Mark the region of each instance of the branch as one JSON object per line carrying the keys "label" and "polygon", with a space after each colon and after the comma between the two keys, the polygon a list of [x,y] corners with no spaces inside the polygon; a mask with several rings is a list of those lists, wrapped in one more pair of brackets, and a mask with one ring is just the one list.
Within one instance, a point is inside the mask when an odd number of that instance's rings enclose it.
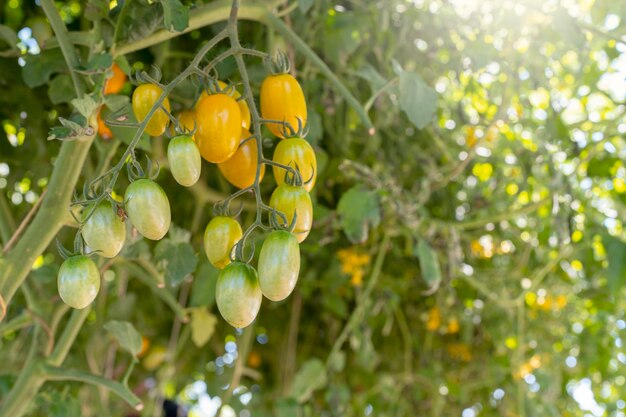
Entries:
{"label": "branch", "polygon": [[120,382],[111,380],[95,375],[78,370],[64,369],[48,365],[43,365],[43,375],[46,380],[53,381],[74,381],[86,383],[105,388],[117,395],[136,410],[141,411],[144,406],[141,400],[127,387]]}
{"label": "branch", "polygon": [[7,202],[5,193],[1,191],[0,196],[0,240],[6,245],[10,239],[12,234],[16,227],[14,220]]}

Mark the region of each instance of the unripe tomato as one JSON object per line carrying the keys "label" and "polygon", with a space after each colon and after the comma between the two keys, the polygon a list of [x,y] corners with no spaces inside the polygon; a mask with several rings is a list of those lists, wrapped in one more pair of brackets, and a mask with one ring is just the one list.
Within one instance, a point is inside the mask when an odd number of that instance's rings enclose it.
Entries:
{"label": "unripe tomato", "polygon": [[[229,183],[241,189],[252,185],[255,179],[258,165],[258,150],[256,138],[248,140],[240,146],[232,157],[225,161],[218,164],[219,170]],[[241,140],[250,138],[251,134],[249,131],[242,129]],[[261,169],[259,182],[263,179],[265,170],[265,165],[261,165]]]}
{"label": "unripe tomato", "polygon": [[270,206],[280,212],[284,213],[289,223],[291,223],[296,212],[298,214],[293,232],[301,243],[308,235],[312,225],[313,215],[312,202],[309,194],[302,186],[294,186],[284,183],[275,189],[270,199]]}
{"label": "unripe tomato", "polygon": [[[315,185],[317,173],[317,162],[315,152],[310,144],[304,138],[289,138],[279,142],[274,152],[273,161],[299,170],[303,183],[303,187],[310,192]],[[277,184],[280,185],[284,183],[285,175],[287,171],[279,167],[273,166],[273,173]]]}
{"label": "unripe tomato", "polygon": [[112,138],[113,134],[109,127],[106,125],[102,117],[101,112],[102,114],[102,109],[98,111],[97,119],[98,127],[98,133],[102,139],[107,140]]}
{"label": "unripe tomato", "polygon": [[204,237],[204,247],[207,258],[215,267],[221,269],[230,263],[230,256],[236,243],[242,238],[242,230],[240,224],[233,218],[225,216],[217,216],[210,221],[205,230]]}
{"label": "unripe tomato", "polygon": [[83,309],[93,302],[99,291],[100,287],[100,274],[96,265],[89,257],[82,255],[78,255],[66,259],[61,266],[58,275],[57,282],[59,294],[63,301],[69,306],[76,309]]}
{"label": "unripe tomato", "polygon": [[141,235],[152,240],[159,240],[164,237],[169,229],[171,222],[171,214],[169,201],[163,189],[154,181],[147,179],[140,179],[131,183],[126,190],[124,198],[126,212],[133,225]]}
{"label": "unripe tomato", "polygon": [[258,264],[258,272],[260,288],[264,296],[273,301],[280,301],[288,297],[294,289],[297,282],[300,266],[300,255],[298,239],[290,232],[283,230],[278,230],[270,233],[264,242],[260,252]]}
{"label": "unripe tomato", "polygon": [[181,135],[172,139],[168,146],[167,153],[167,157],[170,169],[173,176],[178,183],[184,186],[190,186],[196,183],[200,176],[201,170],[201,157],[197,146],[190,136],[185,135]]}
{"label": "unripe tomato", "polygon": [[[249,108],[247,103],[245,99],[240,99],[241,95],[235,88],[227,89],[227,84],[222,81],[218,81],[219,88],[226,94],[232,96],[236,100],[241,112],[242,124],[242,129],[249,129],[251,124],[251,116]],[[205,89],[201,94],[198,100],[198,104],[203,98],[208,96],[209,94]]]}
{"label": "unripe tomato", "polygon": [[126,75],[119,66],[114,62],[112,66],[113,75],[105,81],[104,90],[104,95],[111,94],[116,94],[120,92],[124,86],[127,79]]}
{"label": "unripe tomato", "polygon": [[262,301],[262,294],[259,285],[257,273],[252,266],[242,262],[234,262],[225,267],[220,273],[217,280],[216,289],[216,303],[223,318],[234,327],[238,328],[242,328],[246,327],[253,322],[257,315]]}
{"label": "unripe tomato", "polygon": [[91,249],[100,255],[107,258],[113,258],[120,252],[124,245],[126,234],[126,227],[109,202],[104,201],[98,204],[89,218],[85,221],[86,216],[90,213],[91,207],[85,208],[82,215],[84,223],[81,230],[82,235],[85,242]]}
{"label": "unripe tomato", "polygon": [[[289,123],[294,130],[298,130],[298,119],[302,127],[306,126],[307,116],[307,108],[303,92],[297,80],[289,74],[285,74],[273,75],[266,77],[261,86],[260,95],[260,104],[262,117],[265,119]],[[274,135],[283,138],[291,132],[282,125],[274,123],[268,123],[267,126]]]}
{"label": "unripe tomato", "polygon": [[[132,106],[134,114],[138,122],[142,122],[163,92],[161,88],[152,84],[141,84],[134,90],[132,97]],[[145,129],[145,132],[152,136],[158,136],[163,134],[169,122],[169,117],[162,108],[158,108],[152,116]],[[169,100],[166,96],[161,105],[169,112],[170,108]]]}
{"label": "unripe tomato", "polygon": [[210,162],[217,163],[222,162],[228,159],[236,152],[239,142],[241,131],[241,112],[237,103],[233,98],[224,94],[213,94],[202,98],[197,107],[196,113],[198,126],[196,131],[195,138],[203,158]]}

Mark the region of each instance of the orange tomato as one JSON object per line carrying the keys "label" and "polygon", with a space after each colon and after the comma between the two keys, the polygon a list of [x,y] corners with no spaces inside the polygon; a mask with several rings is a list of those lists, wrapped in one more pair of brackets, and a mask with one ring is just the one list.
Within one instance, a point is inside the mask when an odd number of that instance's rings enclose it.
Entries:
{"label": "orange tomato", "polygon": [[110,69],[113,71],[113,76],[107,79],[104,86],[104,94],[115,94],[119,93],[122,89],[127,79],[126,75],[118,65],[115,62]]}
{"label": "orange tomato", "polygon": [[101,115],[102,111],[101,109],[98,113],[97,117],[98,129],[98,133],[102,139],[107,140],[111,139],[113,136],[113,134],[109,127],[106,125]]}
{"label": "orange tomato", "polygon": [[195,135],[195,139],[203,158],[209,162],[218,163],[223,162],[230,158],[237,150],[241,133],[241,112],[237,103],[234,98],[220,93],[208,95],[200,100],[196,109],[197,130]]}
{"label": "orange tomato", "polygon": [[[254,182],[256,175],[258,163],[258,151],[256,138],[245,141],[247,142],[241,144],[233,156],[227,160],[218,164],[219,170],[229,183],[241,189],[251,186]],[[242,129],[241,134],[242,141],[252,136],[249,131]],[[263,179],[266,166],[262,165],[259,182]]]}
{"label": "orange tomato", "polygon": [[[288,123],[295,131],[300,126],[305,127],[307,119],[307,107],[303,92],[297,80],[289,74],[280,74],[266,77],[261,86],[260,95],[260,100],[261,114],[264,119]],[[285,138],[291,132],[286,127],[279,123],[267,123],[267,126],[273,134],[281,138]]]}
{"label": "orange tomato", "polygon": [[[245,99],[240,100],[241,94],[237,90],[233,88],[227,89],[227,84],[222,81],[218,81],[219,88],[221,89],[223,93],[232,96],[236,100],[241,112],[242,124],[243,129],[250,129],[251,121],[251,116],[249,108],[247,103]],[[196,105],[196,109],[202,99],[208,96],[209,94],[205,89],[201,94]]]}

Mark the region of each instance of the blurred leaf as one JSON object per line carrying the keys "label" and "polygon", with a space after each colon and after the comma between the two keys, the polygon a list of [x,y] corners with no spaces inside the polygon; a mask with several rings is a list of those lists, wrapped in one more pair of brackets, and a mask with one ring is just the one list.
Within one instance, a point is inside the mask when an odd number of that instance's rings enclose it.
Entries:
{"label": "blurred leaf", "polygon": [[606,250],[606,258],[608,262],[607,272],[607,276],[610,289],[614,293],[623,287],[626,282],[626,243],[619,239],[608,235],[605,235],[602,242]]}
{"label": "blurred leaf", "polygon": [[103,327],[112,334],[118,342],[121,348],[129,352],[132,356],[137,356],[141,350],[142,344],[142,340],[141,336],[130,322],[122,321],[109,321]]}
{"label": "blurred leaf", "polygon": [[190,307],[196,307],[205,306],[211,308],[215,302],[216,281],[220,271],[211,265],[204,255],[197,271],[194,275],[194,278],[191,291]]}
{"label": "blurred leaf", "polygon": [[113,60],[112,56],[108,53],[102,53],[95,56],[83,67],[79,69],[81,72],[89,74],[94,73],[103,73],[112,66]]}
{"label": "blurred leaf", "polygon": [[418,129],[422,129],[430,123],[437,109],[437,95],[436,91],[426,84],[420,75],[416,73],[403,71],[399,75],[399,101],[401,109],[406,113],[409,119]]}
{"label": "blurred leaf", "polygon": [[616,163],[621,165],[621,159],[616,157],[597,157],[590,160],[587,166],[587,175],[593,177],[612,178],[613,175],[611,171]]}
{"label": "blurred leaf", "polygon": [[180,284],[186,276],[194,272],[198,261],[193,248],[189,243],[177,243],[168,238],[160,241],[155,248],[155,260],[159,262],[158,265],[164,269],[164,276],[169,286],[176,286]]}
{"label": "blurred leaf", "polygon": [[48,90],[48,95],[50,99],[53,104],[58,104],[70,102],[74,98],[76,97],[74,87],[71,79],[69,75],[63,74],[59,74],[52,79],[49,85]]}
{"label": "blurred leaf", "polygon": [[88,119],[95,113],[99,105],[90,95],[85,95],[81,98],[76,98],[71,101],[72,106],[83,116]]}
{"label": "blurred leaf", "polygon": [[217,317],[213,314],[205,307],[191,309],[191,335],[193,343],[198,347],[204,346],[210,339],[213,334],[218,321]]}
{"label": "blurred leaf", "polygon": [[14,30],[8,26],[0,24],[0,39],[5,41],[10,48],[11,49],[17,49],[17,44],[19,40]]}
{"label": "blurred leaf", "polygon": [[48,389],[37,394],[35,404],[41,410],[46,410],[45,415],[48,417],[58,417],[77,416],[82,415],[81,410],[81,403],[76,396],[70,394],[70,388],[66,385],[62,391]]}
{"label": "blurred leaf", "polygon": [[56,48],[49,51],[45,51],[37,55],[29,55],[23,58],[26,63],[22,69],[22,76],[28,87],[33,88],[46,84],[50,79],[51,75],[58,72],[66,71],[66,65],[60,49]]}
{"label": "blurred leaf", "polygon": [[314,4],[314,0],[298,0],[298,4],[300,9],[303,14],[306,14],[313,5]]}
{"label": "blurred leaf", "polygon": [[105,104],[111,111],[111,112],[115,112],[121,109],[130,103],[130,97],[123,95],[119,95],[112,94],[105,96],[104,100]]}
{"label": "blurred leaf", "polygon": [[164,23],[165,29],[174,32],[180,32],[184,30],[188,27],[189,16],[188,15],[188,8],[182,4],[179,0],[160,0],[164,11]]}
{"label": "blurred leaf", "polygon": [[337,206],[337,211],[340,217],[340,223],[349,240],[355,243],[361,243],[366,241],[368,237],[370,227],[376,227],[380,222],[380,208],[378,195],[375,192],[362,189],[360,186],[355,186],[342,195]]}
{"label": "blurred leaf", "polygon": [[292,389],[292,395],[300,403],[308,401],[314,391],[322,387],[326,384],[327,380],[325,364],[319,359],[313,358],[304,363],[295,376],[295,377]]}
{"label": "blurred leaf", "polygon": [[439,287],[442,277],[440,265],[437,253],[424,239],[420,239],[417,245],[416,254],[419,260],[421,270],[422,274],[421,275],[428,286],[432,289]]}
{"label": "blurred leaf", "polygon": [[298,417],[302,415],[300,411],[300,407],[295,399],[291,398],[280,398],[276,403],[276,417]]}
{"label": "blurred leaf", "polygon": [[370,85],[373,92],[378,90],[384,86],[388,81],[378,72],[376,68],[369,64],[366,64],[357,71],[356,75],[366,80]]}

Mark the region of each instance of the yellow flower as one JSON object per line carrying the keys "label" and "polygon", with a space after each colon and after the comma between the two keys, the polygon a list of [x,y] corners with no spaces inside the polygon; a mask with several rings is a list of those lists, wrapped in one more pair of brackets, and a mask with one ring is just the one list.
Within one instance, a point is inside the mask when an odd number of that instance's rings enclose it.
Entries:
{"label": "yellow flower", "polygon": [[440,312],[438,308],[439,307],[434,307],[430,309],[428,313],[428,317],[426,326],[428,331],[434,332],[434,331],[438,330],[441,323],[441,319]]}
{"label": "yellow flower", "polygon": [[341,269],[343,273],[351,277],[351,284],[354,286],[358,286],[362,285],[364,273],[364,267],[369,264],[371,259],[368,254],[360,253],[354,248],[345,248],[347,249],[342,249],[337,252],[337,256],[341,264]]}
{"label": "yellow flower", "polygon": [[448,323],[447,328],[448,333],[453,334],[458,333],[458,332],[460,328],[458,320],[455,318],[451,318]]}
{"label": "yellow flower", "polygon": [[446,346],[447,352],[453,359],[458,360],[464,362],[469,362],[472,358],[472,354],[469,345],[462,343],[454,343]]}

